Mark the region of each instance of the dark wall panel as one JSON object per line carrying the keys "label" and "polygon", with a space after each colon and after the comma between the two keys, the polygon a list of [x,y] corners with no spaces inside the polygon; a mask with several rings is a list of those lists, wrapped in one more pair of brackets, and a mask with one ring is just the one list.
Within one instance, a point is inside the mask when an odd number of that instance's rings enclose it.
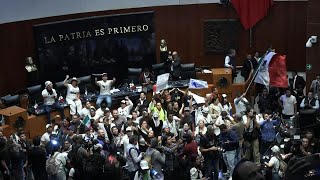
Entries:
{"label": "dark wall panel", "polygon": [[[205,53],[203,46],[203,26],[204,20],[217,19],[236,19],[237,15],[232,7],[225,8],[217,4],[199,4],[195,5],[154,7],[130,9],[77,14],[47,18],[4,24],[0,24],[0,51],[2,56],[1,63],[0,80],[0,96],[9,93],[13,93],[18,90],[26,87],[27,82],[26,73],[24,69],[25,61],[25,57],[30,56],[35,57],[35,45],[32,27],[33,25],[70,19],[102,15],[137,12],[148,11],[155,11],[155,17],[156,39],[158,46],[160,43],[160,39],[166,39],[169,49],[178,51],[183,63],[195,62],[197,66],[206,65],[213,67],[223,67],[224,54]],[[271,45],[276,48],[279,53],[286,54],[288,58],[287,62],[289,70],[295,70],[304,71],[306,55],[305,49],[307,18],[307,6],[308,2],[275,2],[268,16],[260,22],[252,29],[253,41],[253,47],[249,48],[249,32],[244,30],[243,28],[239,29],[237,64],[241,65],[247,53],[255,50],[264,51]],[[159,48],[157,48],[157,59],[159,63]]]}

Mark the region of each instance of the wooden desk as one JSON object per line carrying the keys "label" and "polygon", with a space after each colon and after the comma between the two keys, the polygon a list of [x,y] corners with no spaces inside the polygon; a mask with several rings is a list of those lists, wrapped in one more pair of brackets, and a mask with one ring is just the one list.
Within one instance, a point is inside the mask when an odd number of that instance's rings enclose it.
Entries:
{"label": "wooden desk", "polygon": [[27,110],[17,106],[13,106],[0,110],[0,114],[4,115],[5,123],[7,125],[13,126],[13,125],[18,117],[22,117],[25,121],[27,119],[28,115]]}
{"label": "wooden desk", "polygon": [[208,84],[212,84],[213,82],[213,78],[212,73],[207,73],[197,72],[196,75],[197,79],[207,81]]}

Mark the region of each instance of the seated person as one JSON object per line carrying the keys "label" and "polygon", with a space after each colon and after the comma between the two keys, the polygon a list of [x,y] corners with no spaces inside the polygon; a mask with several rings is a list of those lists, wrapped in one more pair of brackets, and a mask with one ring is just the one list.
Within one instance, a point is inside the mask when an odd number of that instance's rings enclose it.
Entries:
{"label": "seated person", "polygon": [[67,82],[68,78],[69,80],[69,75],[67,75],[65,80],[64,81],[64,86],[67,87],[67,91],[66,100],[70,107],[70,114],[73,115],[79,113],[82,109],[82,103],[80,99],[80,90],[78,86],[78,84],[81,82],[76,78],[75,77],[70,80],[70,83]]}
{"label": "seated person", "polygon": [[95,83],[100,89],[100,93],[97,99],[96,104],[99,108],[101,103],[104,99],[107,103],[109,108],[113,107],[112,106],[112,98],[110,92],[111,87],[116,80],[114,77],[113,80],[108,80],[108,78],[107,73],[103,73],[102,76],[102,80],[98,81],[97,82],[97,78],[95,78]]}
{"label": "seated person", "polygon": [[154,82],[154,77],[152,73],[151,74],[148,68],[144,68],[143,72],[140,75],[139,80],[141,85],[143,85],[145,93],[146,92],[149,90],[152,90],[152,85]]}
{"label": "seated person", "polygon": [[61,115],[61,118],[64,119],[65,117],[64,112],[64,108],[57,103],[56,101],[57,95],[56,90],[52,88],[52,82],[48,81],[45,82],[45,87],[46,87],[42,92],[42,96],[44,100],[44,109],[46,113],[47,117],[47,124],[49,124],[51,123],[51,119],[50,114],[52,108],[53,108],[59,111]]}
{"label": "seated person", "polygon": [[313,109],[318,110],[319,108],[319,102],[315,97],[314,99],[313,92],[311,91],[309,91],[307,97],[305,97],[302,101],[300,105],[300,108],[309,109]]}

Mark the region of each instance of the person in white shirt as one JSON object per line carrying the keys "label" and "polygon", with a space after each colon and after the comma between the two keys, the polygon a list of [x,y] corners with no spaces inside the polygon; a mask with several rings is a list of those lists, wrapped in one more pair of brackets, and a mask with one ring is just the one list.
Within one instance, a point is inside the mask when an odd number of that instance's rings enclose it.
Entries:
{"label": "person in white shirt", "polygon": [[209,108],[207,107],[203,107],[202,112],[202,114],[198,116],[197,117],[196,124],[198,124],[199,120],[203,119],[206,126],[211,125],[213,125],[214,124],[216,119],[213,119],[211,114],[209,114]]}
{"label": "person in white shirt", "polygon": [[280,161],[281,157],[280,152],[280,148],[276,145],[271,148],[272,154],[272,156],[269,162],[265,162],[265,165],[270,168],[272,168],[272,179],[275,180],[279,180],[281,179],[279,171],[280,169]]}
{"label": "person in white shirt", "polygon": [[236,78],[236,66],[235,59],[236,51],[234,49],[230,49],[228,54],[225,58],[225,60],[224,67],[229,68],[231,68],[232,72],[232,78],[233,80],[235,76]]}
{"label": "person in white shirt", "polygon": [[64,81],[64,86],[67,87],[67,91],[66,100],[70,107],[70,114],[73,115],[79,113],[82,109],[82,103],[80,99],[80,90],[78,86],[78,85],[80,82],[77,78],[73,77],[70,81],[70,85],[67,81],[69,79],[69,75],[67,75],[65,80]]}
{"label": "person in white shirt", "polygon": [[49,176],[50,179],[65,180],[66,180],[66,173],[65,168],[66,164],[66,160],[63,154],[63,153],[58,152],[60,151],[60,145],[55,145],[57,146],[53,146],[52,155],[51,153],[51,158],[54,158],[55,162],[59,167],[58,166],[58,170],[57,174]]}
{"label": "person in white shirt", "polygon": [[97,99],[96,104],[99,108],[102,101],[105,100],[109,108],[113,107],[112,106],[112,99],[110,91],[111,87],[116,80],[114,77],[113,80],[108,80],[108,78],[107,73],[103,73],[102,76],[102,80],[98,81],[97,82],[97,78],[95,78],[95,83],[100,89],[100,93]]}
{"label": "person in white shirt", "polygon": [[174,114],[170,112],[169,114],[168,112],[168,118],[164,121],[163,122],[163,126],[162,128],[167,127],[171,130],[169,131],[175,135],[173,136],[178,136],[178,125],[176,121],[173,117],[174,117]]}
{"label": "person in white shirt", "polygon": [[195,134],[196,136],[201,134],[201,135],[205,135],[207,131],[207,127],[205,126],[204,119],[200,119],[197,126],[196,126],[195,130]]}
{"label": "person in white shirt", "polygon": [[297,102],[296,97],[292,95],[290,89],[287,89],[285,95],[282,95],[279,99],[279,103],[282,109],[282,117],[284,120],[288,120],[293,116],[297,114]]}
{"label": "person in white shirt", "polygon": [[94,120],[94,122],[98,122],[102,116],[101,116],[96,113],[96,111],[95,107],[92,106],[91,105],[90,110],[89,118]]}
{"label": "person in white shirt", "polygon": [[245,93],[240,96],[240,94],[238,91],[237,96],[234,100],[234,103],[237,115],[238,114],[245,114],[243,113],[247,111],[247,107],[249,104],[248,100],[245,98],[246,94],[247,93]]}
{"label": "person in white shirt", "polygon": [[217,136],[220,135],[220,131],[219,126],[223,124],[225,124],[229,130],[229,128],[230,128],[232,124],[235,124],[235,122],[232,116],[229,115],[226,111],[222,111],[220,116],[217,119],[215,123],[214,130],[214,131]]}
{"label": "person in white shirt", "polygon": [[101,108],[97,109],[96,114],[97,114],[102,117],[103,116],[104,116],[105,111],[109,110],[111,109],[107,108],[107,103],[103,102],[102,102],[100,107]]}
{"label": "person in white shirt", "polygon": [[231,115],[233,113],[231,112],[232,108],[231,103],[228,101],[227,96],[226,94],[222,94],[222,96],[221,105],[224,111],[229,112],[227,113]]}
{"label": "person in white shirt", "polygon": [[218,116],[219,116],[223,109],[220,103],[218,98],[214,98],[212,101],[214,102],[210,104],[209,107],[209,115],[210,113],[215,120]]}
{"label": "person in white shirt", "polygon": [[64,119],[65,117],[64,112],[64,108],[57,103],[56,101],[57,95],[56,90],[52,88],[52,82],[50,81],[46,81],[45,84],[45,88],[42,92],[42,96],[44,101],[44,109],[46,113],[47,117],[47,124],[50,124],[51,122],[51,117],[50,115],[51,109],[54,109],[60,112],[61,118]]}
{"label": "person in white shirt", "polygon": [[121,105],[118,109],[119,114],[122,116],[126,117],[131,114],[130,113],[130,112],[133,107],[133,103],[132,102],[127,95],[125,98],[125,100],[121,100]]}
{"label": "person in white shirt", "polygon": [[52,134],[53,130],[53,128],[51,124],[47,124],[46,127],[46,133],[43,134],[41,138],[41,145],[44,147],[50,140],[50,135]]}
{"label": "person in white shirt", "polygon": [[81,110],[79,114],[81,119],[85,118],[87,115],[90,115],[90,109],[91,105],[90,101],[88,101],[85,103],[85,107]]}

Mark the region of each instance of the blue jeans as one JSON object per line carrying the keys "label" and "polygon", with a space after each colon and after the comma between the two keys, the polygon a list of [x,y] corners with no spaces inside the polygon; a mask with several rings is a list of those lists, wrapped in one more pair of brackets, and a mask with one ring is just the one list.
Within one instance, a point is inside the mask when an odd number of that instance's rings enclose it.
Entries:
{"label": "blue jeans", "polygon": [[234,165],[235,165],[239,164],[237,163],[240,162],[242,154],[242,147],[239,147],[236,151],[235,160]]}
{"label": "blue jeans", "polygon": [[54,109],[60,112],[61,118],[61,119],[65,119],[64,110],[64,108],[57,103],[55,103],[51,105],[44,105],[44,109],[46,113],[47,117],[47,124],[51,124],[51,119],[50,115],[51,109]]}
{"label": "blue jeans", "polygon": [[227,167],[228,171],[229,170],[231,176],[232,174],[235,166],[234,162],[235,163],[236,154],[236,150],[231,150],[233,151],[225,151],[223,154],[223,158]]}
{"label": "blue jeans", "polygon": [[107,103],[108,108],[110,109],[112,106],[112,99],[111,95],[99,95],[96,102],[97,107],[100,107],[102,101],[105,100]]}

